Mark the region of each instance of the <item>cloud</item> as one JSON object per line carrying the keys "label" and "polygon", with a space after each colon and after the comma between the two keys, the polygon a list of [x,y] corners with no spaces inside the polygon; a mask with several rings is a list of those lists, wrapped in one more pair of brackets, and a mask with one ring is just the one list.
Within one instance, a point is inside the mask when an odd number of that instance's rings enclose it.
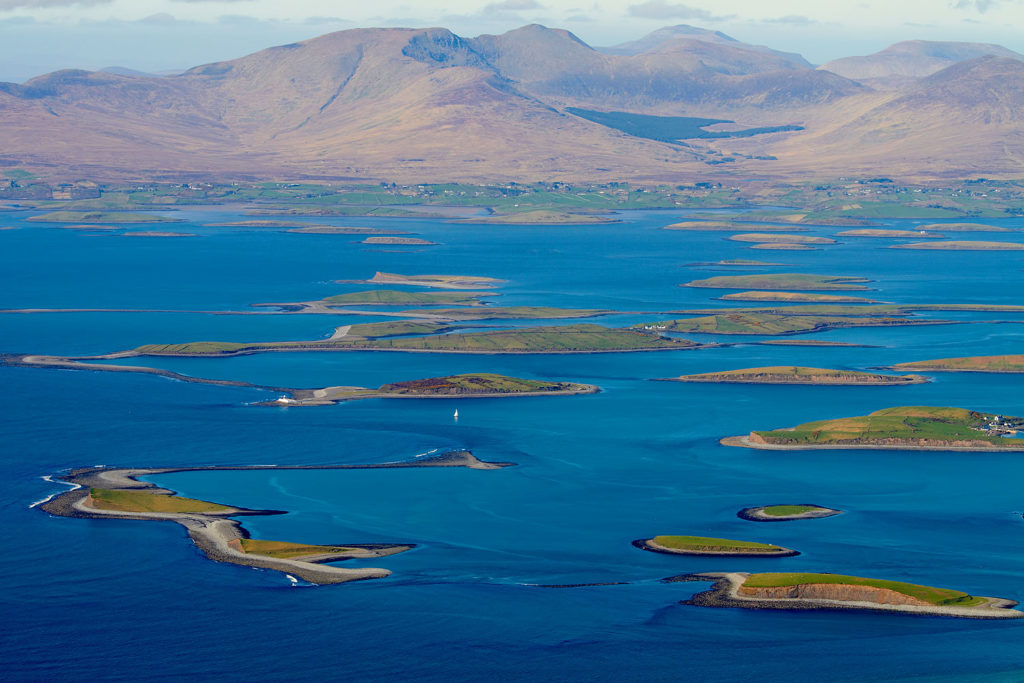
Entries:
{"label": "cloud", "polygon": [[483,8],[483,12],[504,11],[512,11],[536,9],[541,9],[542,5],[535,0],[504,0],[501,2],[496,2],[489,4]]}
{"label": "cloud", "polygon": [[662,20],[669,19],[694,19],[710,21],[715,21],[725,19],[730,17],[715,16],[707,10],[680,3],[673,3],[666,0],[649,0],[643,3],[629,6],[628,11],[630,16],[641,18]]}
{"label": "cloud", "polygon": [[984,14],[989,10],[1001,4],[1004,0],[957,0],[953,5],[954,9],[969,10],[975,10],[979,13]]}
{"label": "cloud", "polygon": [[763,23],[778,24],[795,25],[804,26],[818,24],[819,22],[803,15],[788,15],[786,16],[763,20]]}
{"label": "cloud", "polygon": [[564,21],[571,22],[594,22],[593,18],[585,14],[574,14],[566,17]]}
{"label": "cloud", "polygon": [[68,7],[77,5],[86,6],[90,6],[104,4],[111,4],[113,0],[0,0],[0,11],[25,8],[32,9],[60,7]]}
{"label": "cloud", "polygon": [[217,2],[221,3],[230,2],[250,2],[254,0],[171,0],[172,2],[191,3]]}
{"label": "cloud", "polygon": [[168,13],[156,13],[139,20],[140,23],[153,24],[172,24],[176,22],[176,18],[172,15]]}

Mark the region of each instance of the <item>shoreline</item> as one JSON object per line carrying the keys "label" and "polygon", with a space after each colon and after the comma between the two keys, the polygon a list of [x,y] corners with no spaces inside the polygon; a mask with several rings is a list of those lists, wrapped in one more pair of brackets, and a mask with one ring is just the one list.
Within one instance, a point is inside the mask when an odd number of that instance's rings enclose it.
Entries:
{"label": "shoreline", "polygon": [[799,551],[781,547],[778,551],[741,552],[733,551],[694,551],[669,548],[656,543],[651,539],[638,539],[631,542],[637,548],[651,552],[676,555],[720,557],[791,557],[801,555]]}
{"label": "shoreline", "polygon": [[995,453],[1006,452],[1011,453],[1024,452],[1024,439],[1020,447],[954,447],[909,445],[849,444],[793,445],[758,443],[750,441],[749,436],[734,436],[720,439],[719,443],[724,446],[737,447],[765,450],[783,450],[787,451],[800,450],[890,450],[966,452]]}
{"label": "shoreline", "polygon": [[102,467],[80,468],[58,477],[61,482],[78,487],[55,495],[38,507],[53,516],[83,519],[120,519],[173,522],[184,527],[193,543],[212,561],[274,570],[298,577],[312,584],[327,585],[389,576],[393,572],[379,568],[348,568],[327,566],[323,563],[352,559],[376,558],[412,549],[416,545],[382,543],[344,544],[346,552],[324,553],[285,559],[241,551],[232,543],[250,537],[241,522],[231,517],[280,515],[288,512],[276,510],[257,510],[232,506],[222,511],[198,513],[170,513],[105,510],[90,505],[92,488],[140,491],[156,495],[177,495],[172,491],[138,479],[141,477],[176,472],[209,471],[370,469],[420,467],[462,467],[481,470],[492,470],[512,466],[516,463],[481,461],[468,451],[452,451],[417,461],[357,465],[231,466],[211,466],[152,468],[114,468]]}
{"label": "shoreline", "polygon": [[981,606],[973,607],[934,606],[885,604],[861,601],[852,601],[806,598],[764,598],[746,597],[739,595],[738,590],[750,574],[733,572],[709,572],[683,575],[663,579],[667,582],[713,582],[711,589],[696,594],[690,599],[681,601],[681,604],[706,607],[758,609],[793,610],[872,611],[922,616],[938,616],[956,618],[987,619],[1012,619],[1024,617],[1024,613],[1011,608],[1019,605],[1017,601],[1002,598],[984,597],[988,602]]}
{"label": "shoreline", "polygon": [[765,522],[781,522],[808,519],[820,519],[844,514],[844,511],[805,503],[792,504],[792,505],[805,506],[812,506],[818,509],[798,514],[777,516],[764,513],[765,508],[788,504],[778,504],[744,508],[737,512],[737,517],[746,521]]}
{"label": "shoreline", "polygon": [[656,381],[724,384],[779,385],[830,386],[898,386],[922,384],[932,382],[929,378],[919,375],[905,375],[906,380],[896,381],[828,381],[824,382],[816,381],[806,381],[784,380],[780,381],[743,379],[744,380],[716,379],[700,379],[685,376],[676,378],[655,378]]}

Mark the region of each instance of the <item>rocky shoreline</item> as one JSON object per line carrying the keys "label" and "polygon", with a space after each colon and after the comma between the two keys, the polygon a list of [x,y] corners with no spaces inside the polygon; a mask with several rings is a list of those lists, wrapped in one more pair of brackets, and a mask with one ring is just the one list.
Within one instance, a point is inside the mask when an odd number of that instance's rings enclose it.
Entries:
{"label": "rocky shoreline", "polygon": [[765,522],[779,522],[806,519],[820,519],[843,514],[843,511],[805,503],[785,504],[786,505],[805,506],[817,508],[803,513],[792,515],[769,515],[764,512],[765,508],[775,507],[781,504],[745,508],[737,512],[737,517],[748,521]]}
{"label": "rocky shoreline", "polygon": [[900,450],[954,452],[1008,453],[1024,452],[1024,439],[1020,447],[987,446],[954,446],[932,445],[919,445],[899,443],[889,444],[842,444],[796,445],[761,443],[751,440],[749,435],[721,438],[720,444],[731,447],[740,447],[765,450],[781,450],[785,451],[802,450]]}
{"label": "rocky shoreline", "polygon": [[748,552],[726,551],[708,551],[673,549],[659,544],[650,539],[638,539],[631,542],[633,546],[640,549],[652,552],[675,555],[722,557],[743,557],[747,558],[756,557],[790,557],[800,555],[799,551],[781,547],[776,551],[756,551]]}

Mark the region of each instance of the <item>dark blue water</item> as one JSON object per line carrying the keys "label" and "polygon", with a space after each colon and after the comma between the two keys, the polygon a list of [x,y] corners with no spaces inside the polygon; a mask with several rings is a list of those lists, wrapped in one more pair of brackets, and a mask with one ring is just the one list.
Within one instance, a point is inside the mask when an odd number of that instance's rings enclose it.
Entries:
{"label": "dark blue water", "polygon": [[[717,610],[677,604],[707,584],[663,584],[659,578],[694,571],[832,571],[958,588],[975,594],[1024,599],[1023,456],[870,451],[764,452],[722,447],[719,437],[904,404],[953,405],[1014,415],[1024,414],[1020,380],[1016,376],[947,374],[924,386],[854,388],[703,385],[649,381],[657,377],[770,364],[799,364],[853,369],[938,357],[1022,352],[1024,328],[1011,314],[928,314],[967,324],[911,328],[836,330],[816,337],[880,348],[789,348],[744,344],[700,351],[562,356],[489,356],[382,353],[269,354],[226,359],[152,359],[152,365],[189,374],[287,386],[364,385],[477,370],[594,383],[604,392],[590,396],[441,401],[373,400],[305,410],[252,407],[267,392],[182,383],[151,376],[1,368],[0,512],[9,546],[0,556],[0,658],[6,680],[217,677],[231,680],[312,676],[328,679],[855,680],[930,678],[1008,680],[1024,679],[1024,624],[850,613]],[[4,216],[18,230],[0,231],[1,308],[139,308],[187,311],[240,310],[258,302],[304,300],[365,288],[330,281],[371,277],[374,271],[484,275],[509,280],[496,303],[609,308],[628,313],[602,321],[619,325],[657,318],[647,313],[716,306],[723,291],[677,287],[682,282],[728,272],[763,272],[686,265],[739,257],[787,263],[780,271],[866,276],[874,281],[866,295],[883,301],[1023,303],[1024,262],[1011,252],[921,252],[885,249],[894,241],[863,239],[812,252],[759,252],[723,239],[723,234],[660,231],[680,213],[628,213],[623,224],[580,227],[464,226],[429,220],[351,219],[334,224],[402,227],[443,245],[422,251],[372,250],[351,237],[202,226],[239,215],[205,208],[176,213],[197,239],[145,239],[68,231]],[[330,587],[294,586],[280,573],[208,562],[175,524],[55,519],[28,505],[62,489],[40,477],[83,465],[293,464],[386,462],[455,447],[520,466],[495,472],[457,469],[182,473],[155,478],[185,495],[249,507],[290,510],[288,515],[244,520],[254,537],[315,543],[412,542],[416,550],[368,564],[394,570],[390,579]],[[373,320],[348,316],[230,316],[182,313],[0,314],[0,352],[101,353],[156,341],[322,339],[337,325]],[[764,540],[799,549],[799,557],[761,560],[669,557],[635,550],[629,541],[665,532]],[[741,507],[776,502],[813,502],[849,511],[821,521],[758,525],[735,517]],[[605,582],[626,584],[565,589],[537,585]],[[984,234],[984,239],[1019,239],[1009,234]]]}

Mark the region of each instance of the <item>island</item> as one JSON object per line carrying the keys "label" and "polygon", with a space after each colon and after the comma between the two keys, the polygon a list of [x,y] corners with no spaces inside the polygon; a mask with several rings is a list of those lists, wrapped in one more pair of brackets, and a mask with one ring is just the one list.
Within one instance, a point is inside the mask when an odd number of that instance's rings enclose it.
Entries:
{"label": "island", "polygon": [[436,246],[438,243],[419,238],[415,238],[391,236],[376,236],[372,237],[368,237],[361,242],[362,244],[375,245],[395,245],[418,246]]}
{"label": "island", "polygon": [[[729,221],[712,221],[691,221],[675,223],[664,227],[665,230],[684,231],[745,231],[751,229],[751,226]],[[765,225],[757,225],[757,229],[764,231],[797,232],[807,231],[809,228],[802,228],[789,225]]]}
{"label": "island", "polygon": [[391,383],[383,385],[377,389],[347,386],[337,386],[320,389],[285,390],[286,396],[256,404],[264,406],[295,407],[332,405],[344,401],[379,398],[420,399],[491,398],[552,396],[563,396],[598,393],[599,387],[586,384],[523,379],[490,373],[468,373],[464,374]]}
{"label": "island", "polygon": [[747,436],[721,439],[722,445],[772,450],[865,449],[985,452],[1024,452],[1024,439],[1015,438],[1019,429],[1024,428],[1024,419],[951,407],[912,406],[883,409],[864,416],[810,422],[791,428],[752,432]]}
{"label": "island", "polygon": [[279,571],[315,584],[332,584],[387,577],[392,571],[378,568],[345,568],[322,564],[341,560],[378,558],[409,550],[415,544],[371,543],[326,545],[254,539],[234,517],[286,514],[276,510],[256,510],[182,497],[170,490],[161,488],[139,478],[174,472],[201,471],[370,469],[420,467],[464,467],[480,470],[497,470],[514,464],[480,461],[468,451],[454,451],[411,461],[363,465],[307,466],[213,466],[169,468],[117,468],[95,467],[77,469],[59,478],[73,489],[56,495],[39,504],[40,509],[54,516],[91,519],[111,519],[174,522],[184,527],[192,541],[212,560]]}
{"label": "island", "polygon": [[496,213],[485,216],[474,216],[458,220],[457,223],[470,224],[521,225],[571,225],[617,223],[621,222],[621,220],[598,215],[554,210],[533,210],[514,213]]}
{"label": "island", "polygon": [[321,302],[330,306],[344,306],[367,305],[384,306],[413,305],[482,306],[481,298],[501,295],[491,292],[469,292],[453,291],[431,292],[414,292],[395,290],[369,290],[325,297]]}
{"label": "island", "polygon": [[749,291],[727,294],[719,298],[719,300],[734,301],[752,301],[798,303],[862,303],[873,304],[878,302],[868,298],[849,296],[811,293],[807,292],[761,291]]}
{"label": "island", "polygon": [[697,267],[702,266],[724,266],[747,267],[774,267],[787,265],[782,263],[765,262],[756,260],[742,259],[728,259],[715,262],[700,262],[689,264],[688,265]]}
{"label": "island", "polygon": [[789,242],[780,242],[778,243],[769,243],[755,244],[749,247],[751,249],[766,250],[789,251],[804,251],[817,250],[817,248],[808,244],[801,244]]}
{"label": "island", "polygon": [[1019,251],[1024,250],[1024,243],[989,241],[937,241],[894,245],[890,246],[891,249],[936,250],[959,251]]}
{"label": "island", "polygon": [[37,222],[92,224],[110,223],[115,224],[166,223],[173,222],[181,222],[180,219],[170,218],[154,214],[146,213],[115,211],[55,211],[49,213],[28,217],[25,221]]}
{"label": "island", "polygon": [[704,288],[752,290],[797,290],[801,291],[864,290],[869,289],[862,284],[870,281],[866,278],[846,276],[832,276],[796,273],[772,274],[719,276],[687,283],[681,286]]}
{"label": "island", "polygon": [[951,232],[1011,232],[1012,230],[1008,228],[994,226],[985,224],[965,222],[956,222],[952,223],[937,223],[918,226],[920,230],[928,231],[933,230]]}
{"label": "island", "polygon": [[162,231],[129,231],[122,234],[126,237],[197,237],[198,235],[191,233],[172,232]]}
{"label": "island", "polygon": [[742,369],[729,371],[686,375],[674,378],[667,378],[661,381],[718,383],[816,385],[849,386],[884,386],[905,385],[926,383],[930,381],[927,377],[916,375],[902,375],[898,376],[851,371],[795,366],[774,366]]}
{"label": "island", "polygon": [[835,347],[858,348],[878,348],[875,346],[855,343],[820,340],[808,339],[787,339],[785,340],[765,340],[754,343],[761,345],[791,346],[800,347]]}
{"label": "island", "polygon": [[339,235],[360,235],[375,234],[379,235],[386,234],[396,235],[409,234],[407,231],[388,230],[384,230],[372,228],[356,227],[343,227],[323,225],[316,225],[314,226],[295,227],[284,230],[284,232],[296,234]]}
{"label": "island", "polygon": [[716,572],[685,575],[671,578],[666,581],[712,581],[715,585],[709,590],[695,595],[682,604],[712,607],[734,607],[754,609],[811,610],[863,610],[980,619],[1009,619],[1023,617],[1024,613],[1013,609],[1018,603],[1008,599],[974,596],[960,591],[887,580],[823,573],[765,573],[753,574],[730,572]]}
{"label": "island", "polygon": [[842,514],[843,511],[811,504],[777,504],[773,505],[744,508],[737,513],[738,517],[747,521],[768,522],[777,522],[824,518]]}
{"label": "island", "polygon": [[865,327],[884,327],[953,324],[957,321],[887,317],[823,316],[813,315],[785,315],[773,313],[734,313],[675,320],[670,320],[635,325],[634,329],[650,332],[671,332],[728,335],[785,335],[810,333],[842,328]]}
{"label": "island", "polygon": [[824,237],[787,234],[753,233],[744,233],[730,236],[727,239],[731,241],[748,242],[754,242],[764,245],[779,243],[781,244],[826,245],[837,244],[836,240]]}
{"label": "island", "polygon": [[896,364],[890,367],[895,370],[923,370],[935,372],[963,372],[1002,373],[1007,374],[1024,372],[1024,355],[996,355],[992,356],[962,357],[902,363]]}
{"label": "island", "polygon": [[945,235],[924,230],[917,231],[909,230],[887,229],[856,229],[839,232],[835,235],[839,237],[885,238],[943,238]]}
{"label": "island", "polygon": [[464,309],[457,308],[417,309],[399,311],[396,315],[413,318],[425,318],[449,321],[506,320],[570,319],[595,317],[614,314],[619,312],[602,309],[569,309],[535,306],[517,306],[509,307],[490,306]]}
{"label": "island", "polygon": [[632,542],[634,547],[653,552],[669,554],[729,557],[787,557],[799,555],[798,551],[771,544],[706,537],[692,536],[662,535],[649,539],[639,539]]}
{"label": "island", "polygon": [[[371,284],[384,284],[427,287],[447,289],[474,289],[479,288],[486,289],[498,287],[506,281],[489,277],[454,275],[404,275],[391,273],[377,272],[370,280],[353,282],[363,282]],[[354,281],[338,280],[340,284]]]}

